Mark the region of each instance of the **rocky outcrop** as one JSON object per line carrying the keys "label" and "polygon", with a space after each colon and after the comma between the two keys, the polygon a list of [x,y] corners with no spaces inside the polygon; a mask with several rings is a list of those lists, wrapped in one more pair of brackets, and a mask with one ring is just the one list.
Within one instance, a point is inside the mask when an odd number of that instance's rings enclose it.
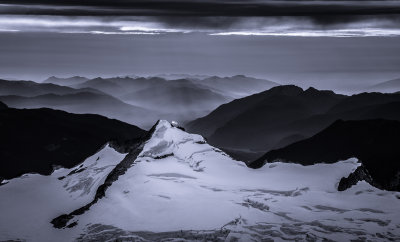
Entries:
{"label": "rocky outcrop", "polygon": [[373,180],[368,172],[368,170],[362,165],[361,164],[358,168],[347,177],[343,177],[340,181],[338,187],[338,191],[343,191],[355,185],[360,181],[365,181],[372,185],[377,185],[375,184],[374,184]]}

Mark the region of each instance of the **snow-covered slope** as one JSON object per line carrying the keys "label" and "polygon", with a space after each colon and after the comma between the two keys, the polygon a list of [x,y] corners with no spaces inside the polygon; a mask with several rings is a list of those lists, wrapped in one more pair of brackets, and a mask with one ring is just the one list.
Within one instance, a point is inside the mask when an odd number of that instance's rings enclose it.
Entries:
{"label": "snow-covered slope", "polygon": [[[337,241],[356,239],[400,239],[400,228],[399,193],[378,190],[363,181],[343,192],[336,191],[340,179],[347,176],[360,165],[353,159],[330,164],[319,164],[310,166],[282,163],[274,163],[257,170],[247,168],[244,163],[233,160],[220,150],[207,144],[201,136],[187,133],[165,121],[160,121],[133,164],[110,185],[102,198],[81,214],[72,218],[65,229],[54,229],[50,221],[59,215],[72,212],[90,202],[95,195],[94,188],[103,182],[106,176],[124,156],[107,147],[83,163],[84,171],[78,172],[80,167],[68,170],[59,169],[50,176],[28,175],[12,180],[0,187],[0,240],[11,239],[26,239],[36,241],[67,241],[72,240],[91,241],[103,241],[118,238],[128,240],[154,240],[183,238],[189,240],[224,240],[259,241],[263,239],[280,240],[331,239]],[[67,176],[74,170],[75,174]]]}
{"label": "snow-covered slope", "polygon": [[57,169],[49,176],[44,176],[37,174],[26,174],[20,177],[4,182],[0,187],[0,241],[11,239],[25,239],[29,241],[57,241],[59,236],[61,236],[67,240],[72,239],[67,230],[60,234],[60,232],[51,227],[50,221],[59,214],[72,211],[77,208],[86,204],[92,200],[98,186],[103,183],[108,173],[122,160],[125,155],[117,152],[108,145],[94,155],[88,158],[80,165],[71,169]]}

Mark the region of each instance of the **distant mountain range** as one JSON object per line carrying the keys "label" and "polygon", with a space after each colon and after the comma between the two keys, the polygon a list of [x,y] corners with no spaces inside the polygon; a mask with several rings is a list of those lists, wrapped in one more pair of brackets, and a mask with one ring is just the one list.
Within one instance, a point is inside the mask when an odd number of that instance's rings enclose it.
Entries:
{"label": "distant mountain range", "polygon": [[67,86],[71,86],[80,84],[89,80],[89,78],[79,76],[75,76],[67,78],[61,78],[53,76],[43,81],[43,83],[50,83],[58,85]]}
{"label": "distant mountain range", "polygon": [[125,103],[109,95],[103,94],[99,94],[88,92],[78,92],[80,93],[62,95],[52,94],[48,94],[32,97],[10,96],[0,96],[0,100],[8,105],[8,106],[16,108],[40,108],[44,107],[62,110],[69,112],[82,114],[86,113],[99,114],[110,118],[114,118],[131,124],[135,124],[141,127],[149,128],[149,123],[157,119],[157,116],[148,110]]}
{"label": "distant mountain range", "polygon": [[390,93],[399,92],[400,90],[400,78],[396,79],[395,79],[388,81],[384,81],[386,82],[379,83],[368,88],[368,91],[385,92]]}
{"label": "distant mountain range", "polygon": [[[143,108],[128,104],[106,93],[94,88],[89,87],[85,88],[75,88],[48,83],[38,83],[30,81],[14,81],[0,80],[0,100],[11,107],[18,108],[40,108],[44,107],[62,110],[75,113],[86,113],[99,114],[111,118],[117,119],[146,128],[150,128],[154,121],[159,118],[156,114]],[[75,78],[67,78],[68,81]],[[49,80],[55,80],[54,77]]]}
{"label": "distant mountain range", "polygon": [[203,116],[207,114],[221,104],[232,100],[232,98],[212,91],[208,88],[199,85],[190,81],[182,79],[183,80],[173,80],[166,82],[161,82],[146,88],[126,94],[120,97],[123,101],[131,104],[149,109],[161,113],[167,113],[174,114],[176,119],[182,121],[192,120],[195,118]]}
{"label": "distant mountain range", "polygon": [[202,80],[210,77],[209,75],[187,74],[158,74],[160,75],[155,75],[151,77],[157,77],[162,78],[166,80],[177,80],[181,79],[194,80]]}
{"label": "distant mountain range", "polygon": [[15,95],[29,97],[38,96],[36,95],[53,94],[62,95],[78,93],[84,91],[86,92],[101,93],[98,89],[87,88],[78,90],[70,87],[62,86],[50,83],[38,83],[31,81],[20,81],[0,80],[0,96],[9,95]]}
{"label": "distant mountain range", "polygon": [[145,131],[135,126],[116,120],[109,119],[98,115],[86,114],[73,114],[62,111],[47,109],[22,109],[6,108],[6,105],[0,102],[0,177],[10,179],[26,173],[34,172],[47,175],[51,173],[56,166],[60,166],[70,168],[80,163],[86,158],[96,152],[109,141],[118,146],[122,146],[126,143],[132,145],[138,139],[145,134]]}
{"label": "distant mountain range", "polygon": [[[356,156],[362,163],[366,170],[364,176],[370,175],[372,179],[369,183],[382,189],[400,191],[400,144],[399,140],[400,134],[400,121],[377,119],[375,120],[366,120],[346,121],[338,120],[324,130],[309,138],[292,144],[280,149],[270,151],[259,159],[248,165],[253,168],[260,168],[267,162],[276,162],[274,161],[297,163],[304,165],[311,165],[319,163],[334,163],[340,160],[345,160]],[[350,185],[355,185],[356,182]]]}
{"label": "distant mountain range", "polygon": [[188,123],[185,127],[191,132],[198,133],[208,138],[210,143],[219,147],[234,156],[237,155],[248,160],[254,159],[260,152],[278,148],[311,136],[323,129],[338,119],[352,120],[361,119],[382,118],[400,120],[400,94],[363,93],[351,96],[340,95],[330,91],[322,91],[311,88],[304,90],[295,86],[278,86],[266,91],[240,99],[235,100],[229,103],[222,105],[206,116]]}
{"label": "distant mountain range", "polygon": [[154,88],[171,86],[176,88],[178,87],[177,82],[181,85],[190,85],[195,88],[206,89],[220,94],[224,96],[228,96],[232,98],[242,97],[256,93],[270,88],[279,84],[270,81],[239,75],[230,77],[206,76],[176,75],[160,75],[152,77],[132,77],[128,76],[124,77],[102,78],[96,78],[74,85],[68,85],[77,88],[94,88],[102,91],[117,97],[122,97],[127,94],[137,92],[149,88]]}
{"label": "distant mountain range", "polygon": [[220,105],[238,97],[242,97],[266,90],[279,84],[270,81],[252,78],[241,75],[229,77],[216,77],[181,75],[161,75],[147,78],[141,77],[96,78],[77,85],[72,86],[76,88],[94,88],[114,96],[128,103],[146,108],[156,113],[161,118],[175,119],[182,122],[185,122],[205,115]]}
{"label": "distant mountain range", "polygon": [[98,78],[91,79],[79,84],[72,86],[78,88],[94,88],[114,96],[119,97],[131,92],[136,91],[150,87],[158,84],[159,83],[165,82],[165,80],[157,77],[151,78],[138,77],[140,78],[123,77],[103,78],[98,77]]}
{"label": "distant mountain range", "polygon": [[151,77],[141,77],[133,76],[106,78],[97,78],[91,79],[79,76],[64,78],[52,76],[40,83],[29,81],[14,81],[0,80],[0,100],[4,102],[11,107],[20,108],[34,108],[47,107],[75,113],[94,113],[121,120],[148,129],[158,119],[164,119],[175,120],[181,123],[185,123],[192,120],[206,115],[221,104],[231,101],[237,97],[241,97],[265,90],[278,84],[268,81],[244,76],[218,77],[183,75],[162,75]]}
{"label": "distant mountain range", "polygon": [[236,98],[252,94],[279,84],[265,80],[248,77],[242,75],[227,77],[170,74],[150,77],[127,76],[123,77],[99,78],[90,79],[85,77],[75,76],[68,78],[50,77],[41,83],[26,81],[0,81],[0,99],[11,107],[26,108],[48,107],[76,113],[94,113],[103,115],[148,128],[158,119],[176,120],[182,123],[204,116],[220,105]]}
{"label": "distant mountain range", "polygon": [[238,98],[246,96],[253,94],[258,93],[264,90],[267,90],[275,86],[277,86],[280,84],[270,81],[249,77],[242,75],[238,75],[230,77],[222,77],[214,76],[197,81],[202,85],[206,86],[211,89],[222,94],[233,97],[234,98]]}

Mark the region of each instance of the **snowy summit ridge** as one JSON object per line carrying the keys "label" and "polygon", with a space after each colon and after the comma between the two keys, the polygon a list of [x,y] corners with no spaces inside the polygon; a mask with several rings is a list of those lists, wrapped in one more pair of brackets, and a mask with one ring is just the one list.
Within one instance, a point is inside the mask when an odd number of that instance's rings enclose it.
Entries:
{"label": "snowy summit ridge", "polygon": [[[360,165],[355,158],[333,164],[319,164],[307,166],[287,163],[273,163],[256,170],[248,168],[244,163],[234,160],[220,150],[208,144],[202,136],[188,133],[164,120],[160,120],[153,128],[146,140],[128,154],[120,154],[108,146],[83,162],[80,166],[70,169],[59,169],[50,176],[29,174],[12,180],[0,187],[0,206],[3,216],[0,220],[0,240],[13,239],[25,239],[35,241],[73,240],[84,241],[100,241],[120,239],[142,241],[155,241],[165,239],[228,241],[236,239],[240,241],[281,240],[310,240],[393,239],[400,239],[399,227],[398,194],[377,189],[363,181],[343,192],[336,191],[341,177],[346,177]],[[104,196],[98,199],[87,210],[78,210],[92,201],[98,189],[123,162],[125,168],[104,192]],[[77,210],[81,211],[69,219],[64,229],[56,229],[48,222],[57,217]],[[39,194],[53,194],[50,198]],[[18,212],[24,216],[14,216]]]}

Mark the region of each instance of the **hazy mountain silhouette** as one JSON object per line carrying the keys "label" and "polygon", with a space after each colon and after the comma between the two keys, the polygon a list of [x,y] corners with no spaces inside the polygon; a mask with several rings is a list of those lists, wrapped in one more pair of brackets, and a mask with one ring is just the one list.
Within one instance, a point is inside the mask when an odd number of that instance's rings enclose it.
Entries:
{"label": "hazy mountain silhouette", "polygon": [[366,120],[346,121],[338,120],[328,127],[310,138],[297,142],[283,148],[271,151],[267,153],[259,159],[249,164],[250,167],[255,168],[261,167],[267,162],[272,162],[277,161],[298,163],[305,165],[310,165],[318,163],[333,163],[340,160],[345,160],[352,157],[357,157],[363,164],[372,178],[374,183],[381,188],[400,191],[400,144],[398,140],[400,136],[400,121],[377,119],[375,120]]}
{"label": "hazy mountain silhouette", "polygon": [[231,98],[218,94],[184,79],[179,80],[173,80],[152,85],[151,87],[147,88],[127,94],[121,97],[122,100],[128,103],[153,110],[162,113],[169,113],[177,119],[181,121],[193,120],[195,118],[203,116],[210,112],[221,104],[232,100]]}
{"label": "hazy mountain silhouette", "polygon": [[400,91],[400,78],[396,79],[379,83],[368,88],[368,91],[372,91],[383,92],[392,93]]}
{"label": "hazy mountain silhouette", "polygon": [[149,110],[124,103],[118,99],[108,95],[85,92],[80,92],[80,93],[64,95],[49,94],[32,97],[8,96],[0,96],[0,100],[7,104],[9,107],[20,108],[39,108],[44,107],[63,110],[68,112],[77,113],[86,113],[99,114],[111,118],[118,119],[122,121],[140,126],[140,127],[149,128],[157,117],[152,113]]}
{"label": "hazy mountain silhouette", "polygon": [[48,94],[55,94],[60,95],[73,94],[85,91],[85,92],[102,93],[95,89],[88,88],[82,89],[76,89],[69,87],[56,85],[51,83],[38,83],[31,81],[18,81],[0,80],[0,96],[9,95],[14,95],[30,97],[39,95]]}
{"label": "hazy mountain silhouette", "polygon": [[249,151],[249,159],[254,157],[253,152],[282,147],[303,138],[310,137],[338,119],[360,119],[383,118],[400,120],[400,105],[400,95],[394,94],[365,93],[351,96],[338,95],[330,91],[321,91],[311,88],[304,90],[295,86],[279,86],[264,92],[240,99],[235,100],[219,107],[208,115],[189,123],[186,128],[192,132],[201,134],[207,137],[211,143],[222,148],[234,156],[234,150]]}
{"label": "hazy mountain silhouette", "polygon": [[199,75],[193,74],[195,75],[187,74],[160,74],[158,75],[153,76],[156,77],[162,78],[166,80],[177,80],[181,79],[192,80],[201,80],[211,77],[207,75]]}
{"label": "hazy mountain silhouette", "polygon": [[148,78],[140,77],[138,78],[124,77],[102,78],[98,77],[100,78],[95,78],[74,86],[74,87],[79,88],[93,88],[97,89],[114,96],[119,97],[135,91],[138,91],[143,89],[148,88],[161,83],[166,82],[166,80],[156,77]]}
{"label": "hazy mountain silhouette", "polygon": [[117,77],[113,78],[96,78],[75,86],[75,87],[80,88],[86,87],[95,88],[114,96],[130,104],[146,108],[150,110],[161,119],[173,119],[182,122],[203,116],[221,104],[231,100],[232,98],[213,91],[208,87],[189,79],[168,80],[158,77],[148,77],[150,78],[138,77],[134,78],[128,77]]}
{"label": "hazy mountain silhouette", "polygon": [[79,76],[75,76],[67,78],[61,78],[53,76],[43,81],[43,83],[52,83],[57,85],[68,86],[72,86],[80,84],[85,82],[89,80],[88,78]]}
{"label": "hazy mountain silhouette", "polygon": [[201,85],[206,86],[210,88],[215,91],[219,92],[225,95],[228,95],[234,98],[242,97],[257,93],[264,90],[270,89],[271,87],[278,86],[279,84],[271,81],[249,77],[242,75],[237,75],[230,77],[222,77],[214,76],[203,79],[197,80]]}
{"label": "hazy mountain silhouette", "polygon": [[78,164],[101,148],[107,141],[113,141],[113,144],[120,145],[127,143],[133,143],[146,133],[138,127],[116,120],[106,118],[99,115],[85,114],[73,114],[62,111],[47,109],[17,109],[9,108],[0,110],[0,177],[7,179],[19,176],[24,173],[35,172],[42,174],[50,174],[53,170],[54,165],[70,168]]}
{"label": "hazy mountain silhouette", "polygon": [[196,133],[200,133],[207,137],[214,133],[217,129],[236,117],[243,112],[255,106],[263,100],[266,96],[275,95],[276,92],[289,92],[298,93],[301,89],[297,87],[293,86],[283,86],[281,87],[276,87],[264,92],[259,93],[243,98],[234,100],[226,104],[220,106],[208,115],[204,117],[200,118],[189,123],[187,126],[190,131]]}
{"label": "hazy mountain silhouette", "polygon": [[[168,80],[158,77],[133,77],[96,78],[89,80],[84,77],[75,76],[70,78],[63,78],[51,77],[44,81],[53,83],[39,83],[23,81],[2,81],[4,91],[0,92],[2,100],[12,107],[23,108],[29,108],[48,107],[76,113],[94,113],[117,119],[143,127],[148,128],[158,119],[176,120],[180,122],[185,122],[205,115],[221,104],[230,101],[231,97],[212,91],[209,87],[193,81],[184,79],[174,80]],[[91,92],[99,95],[82,94],[82,92]],[[68,85],[68,87],[52,84],[54,83]],[[29,99],[22,97],[33,97]]]}
{"label": "hazy mountain silhouette", "polygon": [[184,79],[174,80],[154,84],[150,87],[129,93],[120,97],[125,101],[129,101],[135,103],[139,103],[145,106],[160,108],[163,106],[170,108],[201,108],[199,109],[208,108],[209,104],[214,105],[231,99],[220,94],[215,93],[201,86]]}
{"label": "hazy mountain silhouette", "polygon": [[159,75],[152,77],[145,78],[143,77],[130,77],[96,78],[74,86],[74,87],[79,88],[89,87],[97,89],[117,97],[121,97],[129,93],[133,93],[148,88],[166,87],[171,85],[176,87],[176,83],[173,81],[186,82],[185,85],[189,85],[190,82],[194,88],[208,89],[219,94],[233,98],[241,97],[253,94],[270,88],[278,85],[277,83],[261,79],[258,79],[241,75],[229,77],[223,77],[213,76],[213,77],[190,75]]}

